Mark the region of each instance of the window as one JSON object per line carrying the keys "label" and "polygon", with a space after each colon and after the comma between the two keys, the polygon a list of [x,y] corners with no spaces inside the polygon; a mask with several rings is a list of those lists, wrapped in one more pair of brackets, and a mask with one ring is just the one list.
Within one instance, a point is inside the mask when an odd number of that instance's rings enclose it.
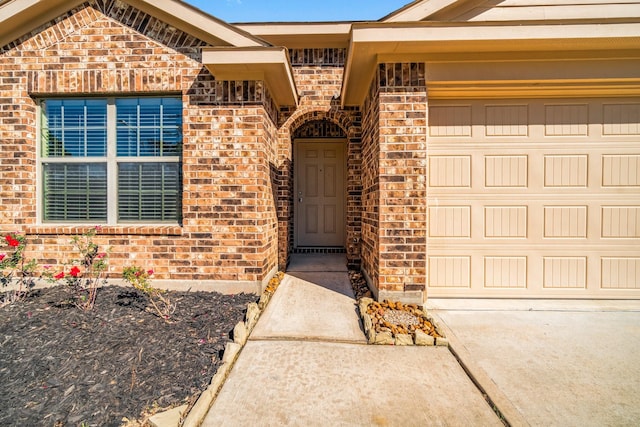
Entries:
{"label": "window", "polygon": [[180,161],[182,141],[182,106],[180,98],[168,97],[144,97],[146,98],[64,99],[46,99],[41,101],[41,145],[40,158],[42,182],[41,189],[41,213],[43,222],[104,223],[111,224],[141,222],[148,223],[179,222],[181,210],[181,172]]}

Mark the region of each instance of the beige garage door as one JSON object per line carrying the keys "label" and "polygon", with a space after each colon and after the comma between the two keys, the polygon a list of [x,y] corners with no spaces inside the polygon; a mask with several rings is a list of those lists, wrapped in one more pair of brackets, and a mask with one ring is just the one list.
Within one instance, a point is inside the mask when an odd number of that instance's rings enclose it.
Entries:
{"label": "beige garage door", "polygon": [[513,297],[640,298],[640,99],[587,99],[434,101],[429,106],[428,165],[428,297]]}

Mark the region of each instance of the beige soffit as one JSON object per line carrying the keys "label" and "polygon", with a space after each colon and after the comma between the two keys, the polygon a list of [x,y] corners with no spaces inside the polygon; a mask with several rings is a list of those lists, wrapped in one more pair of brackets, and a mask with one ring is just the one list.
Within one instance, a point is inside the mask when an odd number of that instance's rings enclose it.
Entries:
{"label": "beige soffit", "polygon": [[[243,47],[254,46],[268,46],[268,43],[211,16],[181,1],[171,0],[124,0],[129,4],[212,45],[239,46]],[[4,46],[19,37],[82,3],[82,0],[13,0],[0,5],[0,46]]]}
{"label": "beige soffit", "polygon": [[236,24],[236,27],[251,34],[269,42],[275,46],[285,46],[289,48],[346,48],[349,43],[351,24],[350,22],[328,22],[326,23],[256,23]]}
{"label": "beige soffit", "polygon": [[[598,59],[615,58],[621,55],[638,59],[640,55],[640,23],[630,22],[619,22],[607,24],[572,23],[534,25],[530,23],[444,24],[419,22],[421,23],[358,23],[353,25],[341,95],[343,105],[361,105],[371,82],[376,64],[386,62],[450,62],[455,63],[493,61],[526,61],[533,56],[537,60],[548,58],[559,60],[570,56],[576,59],[589,59],[597,52]],[[639,69],[633,84],[640,80]]]}
{"label": "beige soffit", "polygon": [[275,102],[280,106],[297,106],[298,97],[287,50],[283,47],[258,48],[246,47],[210,47],[202,49],[202,62],[217,80],[264,80]]}

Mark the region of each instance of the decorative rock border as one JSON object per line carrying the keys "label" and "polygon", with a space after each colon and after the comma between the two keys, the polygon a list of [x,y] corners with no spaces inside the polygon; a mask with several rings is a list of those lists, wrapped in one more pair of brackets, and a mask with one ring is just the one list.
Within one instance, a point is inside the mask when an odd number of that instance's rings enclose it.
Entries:
{"label": "decorative rock border", "polygon": [[155,427],[196,427],[200,426],[231,370],[239,354],[265,308],[284,277],[284,272],[278,272],[269,282],[258,302],[248,304],[244,321],[237,323],[233,330],[233,341],[226,344],[222,359],[222,363],[212,378],[210,384],[190,408],[186,407],[175,408],[168,411],[156,414],[149,419],[150,424]]}
{"label": "decorative rock border", "polygon": [[358,299],[358,307],[367,339],[369,344],[406,346],[406,345],[429,346],[448,346],[449,342],[436,322],[426,311],[413,304],[402,304],[401,302],[385,301],[381,303],[367,297]]}

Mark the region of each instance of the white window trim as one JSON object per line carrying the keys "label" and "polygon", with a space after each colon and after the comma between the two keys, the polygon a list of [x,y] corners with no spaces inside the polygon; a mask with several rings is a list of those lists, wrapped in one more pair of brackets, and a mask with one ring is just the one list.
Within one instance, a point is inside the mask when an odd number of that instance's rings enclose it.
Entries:
{"label": "white window trim", "polygon": [[[39,100],[36,104],[36,191],[36,219],[37,225],[46,226],[68,226],[72,225],[85,226],[105,225],[110,226],[155,226],[162,227],[174,225],[180,225],[179,221],[151,222],[138,221],[118,222],[118,163],[181,163],[181,156],[147,157],[118,157],[116,139],[117,134],[116,103],[116,98],[126,98],[126,96],[118,97],[95,97],[107,100],[107,157],[42,157],[42,102],[48,99],[58,99],[63,97],[50,96]],[[106,163],[107,167],[107,222],[103,224],[96,224],[96,221],[88,222],[66,222],[44,221],[44,215],[43,162],[50,163]],[[157,96],[158,97],[170,97],[173,95]],[[145,96],[134,96],[134,98],[142,98]]]}

